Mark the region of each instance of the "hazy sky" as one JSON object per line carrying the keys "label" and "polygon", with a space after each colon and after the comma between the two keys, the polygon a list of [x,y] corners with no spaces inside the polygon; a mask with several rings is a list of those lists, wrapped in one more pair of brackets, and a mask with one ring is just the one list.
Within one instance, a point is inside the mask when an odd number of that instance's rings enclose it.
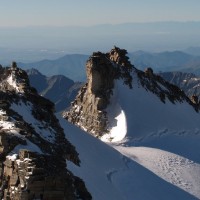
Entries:
{"label": "hazy sky", "polygon": [[0,0],[0,26],[21,26],[44,25],[55,25],[59,26],[72,25],[83,25],[83,26],[99,24],[107,24],[105,23],[115,24],[129,22],[138,22],[161,21],[200,21],[200,0]]}

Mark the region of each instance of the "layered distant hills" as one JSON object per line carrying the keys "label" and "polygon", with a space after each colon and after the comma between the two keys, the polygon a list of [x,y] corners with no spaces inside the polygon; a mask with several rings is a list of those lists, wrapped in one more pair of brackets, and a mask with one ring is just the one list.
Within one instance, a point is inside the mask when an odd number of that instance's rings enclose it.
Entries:
{"label": "layered distant hills", "polygon": [[71,55],[67,55],[57,59],[53,60],[44,60],[36,62],[30,63],[19,63],[19,67],[20,66],[24,69],[29,69],[34,68],[38,70],[43,74],[47,76],[60,75],[64,75],[71,78],[73,80],[77,81],[81,81],[85,79],[85,63],[88,58],[88,56],[86,55],[77,54],[73,54]]}
{"label": "layered distant hills", "polygon": [[200,57],[188,54],[181,51],[166,52],[154,53],[139,51],[138,52],[130,53],[129,56],[132,63],[137,67],[141,69],[146,69],[144,68],[151,67],[155,69],[153,70],[160,71],[170,71],[185,70],[189,70],[194,67],[199,68],[200,66]]}
{"label": "layered distant hills", "polygon": [[[156,50],[161,51],[164,49],[184,49],[190,46],[200,46],[199,40],[200,30],[200,21],[179,22],[173,21],[170,22],[164,21],[159,22],[133,23],[111,24],[103,24],[88,26],[44,26],[12,27],[14,28],[6,27],[1,27],[0,38],[3,38],[1,42],[1,47],[26,49],[28,53],[33,55],[33,49],[38,49],[42,50],[41,54],[45,53],[46,50],[51,49],[65,50],[67,52],[78,53],[85,52],[85,54],[89,54],[97,48],[101,51],[106,51],[114,44],[126,48],[129,52],[141,49],[152,51]],[[11,58],[15,59],[20,57],[24,60],[28,60],[26,55],[26,57],[19,55],[19,51],[16,50],[15,57],[7,57],[7,60]]]}
{"label": "layered distant hills", "polygon": [[[128,54],[131,62],[138,68],[143,70],[148,67],[152,67],[155,72],[163,71],[161,72],[170,71],[182,71],[191,73],[200,74],[200,56],[187,53],[180,51],[166,52],[154,53],[141,51],[137,51]],[[77,54],[72,54],[70,55],[66,55],[57,59],[53,60],[44,60],[36,62],[30,63],[20,63],[18,65],[24,69],[29,69],[34,68],[38,70],[43,74],[47,76],[51,76],[59,74],[64,75],[70,78],[75,81],[86,81],[85,64],[88,59],[89,55]],[[193,49],[186,51],[191,52]]]}
{"label": "layered distant hills", "polygon": [[50,100],[55,103],[55,107],[57,112],[58,112],[70,106],[70,103],[75,97],[82,84],[81,82],[75,82],[72,80],[62,75],[56,75],[48,77],[47,77],[39,72],[38,70],[34,69],[29,69],[31,70],[27,70],[27,74],[28,74],[31,86],[32,86],[37,89],[38,93],[42,96],[49,99]]}

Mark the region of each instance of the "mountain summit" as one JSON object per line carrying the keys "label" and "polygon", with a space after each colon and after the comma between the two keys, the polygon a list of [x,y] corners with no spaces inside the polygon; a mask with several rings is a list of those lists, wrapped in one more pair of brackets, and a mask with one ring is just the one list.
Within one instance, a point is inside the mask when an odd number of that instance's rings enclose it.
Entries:
{"label": "mountain summit", "polygon": [[0,68],[0,154],[0,163],[1,177],[0,186],[1,184],[0,195],[1,199],[11,199],[15,200],[30,199],[46,199],[51,200],[55,199],[62,200],[66,198],[71,199],[91,199],[90,193],[88,193],[82,180],[71,173],[66,167],[66,159],[77,165],[81,163],[74,146],[65,138],[64,132],[54,114],[54,104],[48,100],[38,95],[35,89],[30,87],[28,77],[25,71],[18,68],[14,61],[12,66],[7,68]]}
{"label": "mountain summit", "polygon": [[[72,105],[70,110],[63,113],[63,116],[69,121],[94,136],[99,138],[119,153],[121,156],[118,160],[116,155],[112,154],[110,149],[105,148],[101,142],[93,139],[93,144],[87,141],[85,134],[71,125],[71,130],[70,140],[75,144],[81,157],[88,161],[93,167],[89,172],[96,175],[96,168],[98,168],[99,177],[101,177],[101,185],[93,180],[88,174],[88,168],[83,166],[78,169],[72,165],[69,166],[71,171],[81,176],[85,182],[89,187],[93,196],[98,196],[98,199],[102,199],[98,188],[103,185],[110,184],[112,189],[118,192],[116,197],[109,198],[110,192],[106,193],[103,199],[131,199],[142,200],[147,199],[151,200],[160,199],[182,199],[187,200],[200,198],[200,178],[199,180],[200,166],[199,148],[200,142],[200,127],[199,100],[195,96],[190,100],[180,88],[166,81],[161,77],[153,72],[153,68],[148,68],[144,71],[140,71],[130,63],[125,50],[116,47],[106,54],[98,52],[93,54],[86,63],[87,82],[81,89]],[[89,156],[94,154],[95,160]],[[106,163],[99,162],[102,158]],[[100,187],[106,192],[106,188]],[[123,163],[116,162],[116,160]]]}
{"label": "mountain summit", "polygon": [[[182,90],[166,81],[158,75],[154,74],[152,68],[147,68],[144,72],[135,68],[129,61],[126,50],[115,47],[110,52],[105,54],[100,52],[94,53],[89,59],[86,64],[87,82],[80,90],[70,110],[63,113],[63,116],[71,122],[94,135],[98,137],[101,137],[106,134],[110,135],[110,140],[112,140],[121,133],[114,134],[116,129],[117,133],[120,129],[115,127],[123,122],[124,129],[123,130],[125,137],[129,131],[139,133],[145,131],[143,130],[154,131],[168,127],[177,129],[176,124],[182,123],[183,115],[178,111],[181,109],[190,112],[197,117],[199,106],[198,100],[194,102],[189,99]],[[190,120],[194,125],[194,120],[189,118],[185,111],[184,121],[187,121],[188,125]],[[141,119],[146,124],[145,126],[139,125]],[[168,112],[171,112],[171,116],[167,119]],[[127,126],[132,128],[128,131]]]}

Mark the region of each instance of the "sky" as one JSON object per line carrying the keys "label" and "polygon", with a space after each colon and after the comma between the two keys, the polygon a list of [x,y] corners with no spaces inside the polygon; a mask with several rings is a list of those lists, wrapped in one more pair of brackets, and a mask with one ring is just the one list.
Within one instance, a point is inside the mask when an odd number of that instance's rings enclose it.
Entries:
{"label": "sky", "polygon": [[[101,51],[107,51],[114,45],[124,48],[131,52],[136,50],[155,51],[184,49],[192,46],[200,46],[200,14],[199,10],[200,6],[200,0],[106,0],[0,0],[0,64],[3,58],[9,59],[14,57],[18,60],[22,58],[34,58],[39,60],[38,55],[40,56],[41,52],[38,53],[38,49],[47,51],[46,55],[52,57],[54,54],[50,50],[56,50],[55,56],[66,53],[78,53],[89,54],[97,49]],[[189,23],[163,23],[166,22],[191,22]],[[161,23],[145,23],[143,22],[163,22]],[[44,56],[44,51],[41,58],[49,58]],[[37,52],[33,55],[32,49]],[[26,54],[30,50],[29,56]],[[60,53],[57,55],[57,49]]]}
{"label": "sky", "polygon": [[168,0],[166,1],[160,0],[100,0],[43,0],[0,0],[0,27],[11,26],[11,27],[28,26],[88,26],[100,24],[117,24],[131,22],[141,22],[164,21],[200,21],[200,14],[199,10],[200,6],[200,0]]}

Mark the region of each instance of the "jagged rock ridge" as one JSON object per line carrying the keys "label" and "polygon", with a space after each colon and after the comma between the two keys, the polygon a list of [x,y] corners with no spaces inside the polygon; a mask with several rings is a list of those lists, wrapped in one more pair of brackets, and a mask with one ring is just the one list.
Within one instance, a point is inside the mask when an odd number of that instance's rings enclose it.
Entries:
{"label": "jagged rock ridge", "polygon": [[56,199],[60,200],[65,199],[91,199],[90,193],[88,193],[82,180],[72,174],[66,167],[66,159],[70,160],[77,165],[81,164],[79,158],[74,146],[65,138],[64,132],[54,114],[54,104],[48,100],[38,95],[35,89],[30,87],[28,77],[25,71],[19,69],[14,62],[10,68],[0,68],[0,149],[0,169],[1,173],[0,186],[0,195],[1,199],[12,199],[16,200],[29,199],[46,199],[50,200]]}
{"label": "jagged rock ridge", "polygon": [[99,52],[94,53],[89,59],[86,64],[87,82],[81,89],[78,94],[75,100],[72,104],[72,107],[69,112],[64,112],[63,116],[73,123],[92,133],[96,136],[101,135],[107,131],[107,122],[105,109],[109,103],[110,95],[112,94],[112,90],[114,86],[114,80],[120,78],[131,88],[132,86],[132,78],[130,74],[133,68],[133,67],[126,56],[126,50],[115,47],[115,48],[106,54]]}
{"label": "jagged rock ridge", "polygon": [[163,77],[166,80],[173,84],[177,85],[179,87],[190,97],[194,95],[196,95],[199,99],[200,95],[200,78],[194,74],[190,73],[178,72],[163,72],[158,74]]}
{"label": "jagged rock ridge", "polygon": [[78,94],[69,111],[63,112],[63,116],[69,121],[78,126],[97,137],[101,136],[106,133],[109,132],[108,127],[109,126],[108,121],[107,111],[106,109],[109,104],[110,98],[113,93],[114,84],[116,80],[121,79],[131,90],[133,86],[133,78],[137,83],[138,87],[143,87],[148,91],[153,93],[164,103],[167,101],[171,101],[172,103],[179,102],[186,102],[192,106],[197,112],[199,108],[199,102],[193,102],[187,97],[183,91],[176,86],[167,82],[162,78],[158,75],[154,74],[152,69],[150,67],[144,72],[137,69],[130,63],[127,56],[126,57],[127,51],[126,50],[115,47],[108,53],[104,54],[100,52],[94,53],[89,59],[86,64],[87,82],[81,89]]}

